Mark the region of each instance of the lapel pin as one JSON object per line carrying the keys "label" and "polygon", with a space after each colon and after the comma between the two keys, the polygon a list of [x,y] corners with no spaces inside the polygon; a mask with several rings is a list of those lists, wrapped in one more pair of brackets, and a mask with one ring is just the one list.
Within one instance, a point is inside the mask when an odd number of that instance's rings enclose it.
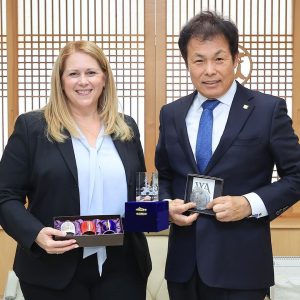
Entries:
{"label": "lapel pin", "polygon": [[243,109],[248,109],[249,106],[245,104],[244,106],[243,104]]}

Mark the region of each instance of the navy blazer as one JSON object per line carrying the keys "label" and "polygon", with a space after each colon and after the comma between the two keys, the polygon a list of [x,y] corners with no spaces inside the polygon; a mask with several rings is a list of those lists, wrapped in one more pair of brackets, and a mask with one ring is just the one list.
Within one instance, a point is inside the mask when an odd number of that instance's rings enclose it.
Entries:
{"label": "navy blazer", "polygon": [[[67,139],[64,143],[52,142],[46,137],[46,123],[42,111],[36,111],[20,115],[16,122],[14,131],[9,139],[0,164],[0,223],[6,232],[17,241],[18,245],[14,265],[14,270],[19,278],[27,283],[58,289],[62,289],[69,283],[75,273],[76,267],[82,255],[82,247],[60,255],[49,255],[35,243],[35,239],[40,230],[46,226],[53,227],[53,217],[65,215],[80,215],[80,206],[78,182],[76,162],[71,139]],[[145,166],[143,152],[139,137],[139,132],[136,124],[131,117],[125,115],[125,120],[134,132],[134,138],[130,141],[122,142],[111,137],[123,163],[126,175],[128,194],[128,201],[135,200],[135,175],[137,171],[145,171]],[[135,257],[141,271],[140,276],[146,278],[151,270],[151,262],[146,239],[143,233],[125,233],[124,246],[120,247],[120,251],[129,257]],[[26,196],[28,200],[28,211],[24,207]]]}
{"label": "navy blazer", "polygon": [[[169,244],[166,271],[166,279],[175,282],[185,282],[190,278],[197,264],[200,277],[208,286],[235,289],[255,289],[266,288],[274,284],[272,255],[270,231],[270,221],[278,216],[300,199],[300,150],[298,139],[293,130],[291,120],[288,116],[285,101],[277,97],[250,90],[238,84],[224,131],[219,143],[204,173],[205,175],[223,178],[224,184],[223,195],[242,195],[252,192],[258,193],[264,203],[268,212],[268,217],[258,219],[250,218],[235,222],[219,222],[214,217],[201,215],[191,226],[183,227],[172,224],[170,231]],[[160,188],[160,197],[172,199],[179,198],[183,200],[187,173],[198,173],[196,162],[189,142],[185,119],[196,93],[191,94],[165,106],[161,109],[160,120],[160,134],[156,152],[156,167],[159,172]],[[275,183],[271,184],[274,163],[281,179]]]}

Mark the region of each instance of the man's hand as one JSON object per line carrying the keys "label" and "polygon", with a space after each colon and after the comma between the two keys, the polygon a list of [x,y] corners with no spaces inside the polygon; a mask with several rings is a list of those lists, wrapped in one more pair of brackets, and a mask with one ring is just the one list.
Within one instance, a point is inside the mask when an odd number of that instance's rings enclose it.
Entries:
{"label": "man's hand", "polygon": [[67,234],[66,233],[56,229],[49,227],[44,227],[39,233],[35,241],[35,242],[49,254],[62,254],[67,251],[69,251],[73,249],[78,248],[78,244],[76,244],[76,240],[74,239],[67,240],[61,241],[55,241],[53,238],[54,235],[63,237]]}
{"label": "man's hand", "polygon": [[217,198],[216,198],[207,204],[207,208],[212,209],[216,213],[216,217],[218,221],[224,222],[237,221],[245,218],[251,215],[252,213],[251,207],[248,201],[245,197],[241,196],[222,196]]}
{"label": "man's hand", "polygon": [[182,214],[185,212],[190,209],[195,208],[196,204],[192,202],[184,203],[184,201],[180,199],[176,199],[169,202],[169,215],[171,222],[175,223],[176,225],[183,226],[188,226],[192,224],[197,218],[199,214],[197,213],[193,213],[187,216]]}

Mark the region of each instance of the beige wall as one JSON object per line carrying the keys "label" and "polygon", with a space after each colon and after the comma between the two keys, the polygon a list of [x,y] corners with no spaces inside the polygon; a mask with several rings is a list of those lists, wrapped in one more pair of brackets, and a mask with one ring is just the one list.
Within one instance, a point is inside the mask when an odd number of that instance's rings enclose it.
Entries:
{"label": "beige wall", "polygon": [[300,225],[299,218],[282,217],[275,220],[271,223],[272,242],[273,250],[273,256],[300,256]]}

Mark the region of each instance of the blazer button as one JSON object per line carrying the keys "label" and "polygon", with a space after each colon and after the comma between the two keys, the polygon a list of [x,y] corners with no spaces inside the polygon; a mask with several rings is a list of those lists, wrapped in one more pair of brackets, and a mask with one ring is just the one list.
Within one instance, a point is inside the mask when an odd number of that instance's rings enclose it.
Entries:
{"label": "blazer button", "polygon": [[282,208],[282,212],[285,212],[289,207],[290,206],[285,206],[287,207]]}

